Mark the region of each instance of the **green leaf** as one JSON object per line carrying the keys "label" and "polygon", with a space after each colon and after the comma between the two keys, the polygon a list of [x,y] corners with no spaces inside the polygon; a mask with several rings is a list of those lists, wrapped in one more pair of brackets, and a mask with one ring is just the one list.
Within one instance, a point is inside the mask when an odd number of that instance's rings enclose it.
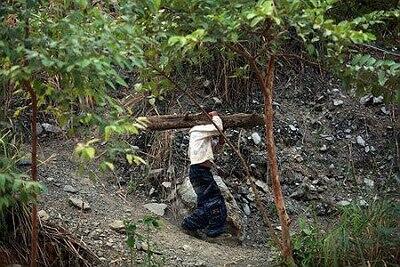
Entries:
{"label": "green leaf", "polygon": [[258,16],[253,19],[252,20],[250,24],[251,27],[255,27],[258,23],[264,20],[265,18],[261,16]]}
{"label": "green leaf", "polygon": [[381,70],[381,71],[378,72],[378,81],[380,86],[384,86],[386,82],[389,79],[386,76],[385,72]]}
{"label": "green leaf", "polygon": [[129,164],[133,164],[133,162],[134,156],[131,154],[126,154],[126,158]]}
{"label": "green leaf", "polygon": [[95,156],[95,149],[92,147],[85,147],[82,151],[83,154],[85,158],[89,159],[93,159]]}

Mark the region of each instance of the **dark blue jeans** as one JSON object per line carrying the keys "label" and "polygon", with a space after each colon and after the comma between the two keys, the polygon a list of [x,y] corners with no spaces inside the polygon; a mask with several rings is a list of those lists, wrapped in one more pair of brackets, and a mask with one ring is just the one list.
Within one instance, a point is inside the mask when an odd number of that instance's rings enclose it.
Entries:
{"label": "dark blue jeans", "polygon": [[206,235],[213,237],[222,234],[225,230],[227,211],[224,199],[218,186],[215,181],[209,168],[198,164],[190,166],[189,177],[192,185],[197,195],[197,206],[194,212],[183,220],[182,227],[187,230],[194,231],[202,229],[206,229]]}

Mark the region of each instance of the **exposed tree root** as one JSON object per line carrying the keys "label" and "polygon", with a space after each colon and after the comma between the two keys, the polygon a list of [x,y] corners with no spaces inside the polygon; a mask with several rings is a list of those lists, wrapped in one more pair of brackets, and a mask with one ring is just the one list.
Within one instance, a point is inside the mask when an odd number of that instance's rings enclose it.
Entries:
{"label": "exposed tree root", "polygon": [[[41,222],[39,226],[38,247],[38,255],[37,262],[38,266],[96,266],[99,260],[95,254],[87,248],[85,244],[77,239],[63,227]],[[2,219],[2,225],[8,229],[2,229],[2,235],[0,238],[0,266],[11,264],[15,264],[28,265],[30,260],[30,239],[32,228],[30,217],[30,212],[28,207],[16,206],[7,212]]]}

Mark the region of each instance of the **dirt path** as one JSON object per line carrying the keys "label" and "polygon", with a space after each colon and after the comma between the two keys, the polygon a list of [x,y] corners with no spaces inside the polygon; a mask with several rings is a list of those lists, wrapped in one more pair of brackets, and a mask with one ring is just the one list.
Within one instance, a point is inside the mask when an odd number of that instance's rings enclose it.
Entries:
{"label": "dirt path", "polygon": [[[129,255],[125,240],[125,235],[116,232],[110,228],[109,224],[115,220],[122,220],[126,219],[135,220],[141,219],[147,212],[142,205],[148,202],[145,198],[132,195],[125,196],[124,191],[109,181],[116,178],[108,177],[101,177],[97,174],[83,171],[79,164],[72,158],[73,143],[60,140],[55,140],[41,144],[39,158],[46,162],[39,167],[40,178],[47,187],[47,192],[40,198],[40,208],[47,212],[50,216],[49,220],[55,223],[64,225],[93,251],[99,258],[105,266],[129,266]],[[170,223],[167,219],[162,219],[162,228],[152,236],[157,245],[157,250],[161,251],[165,260],[165,266],[266,266],[271,265],[271,254],[268,248],[246,247],[235,243],[222,240],[216,244],[194,238],[180,231],[179,227]],[[70,197],[75,197],[88,202],[91,208],[89,212],[83,212],[67,203]],[[67,191],[66,185],[70,186],[78,192],[72,193]],[[84,167],[90,169],[91,165]]]}

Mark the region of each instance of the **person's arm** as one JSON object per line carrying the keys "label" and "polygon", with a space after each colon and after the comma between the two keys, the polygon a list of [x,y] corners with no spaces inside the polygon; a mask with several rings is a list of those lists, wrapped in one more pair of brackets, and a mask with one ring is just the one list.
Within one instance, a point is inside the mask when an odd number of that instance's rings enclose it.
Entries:
{"label": "person's arm", "polygon": [[213,148],[213,149],[215,153],[220,153],[222,150],[225,143],[225,138],[224,140],[223,136],[220,135],[218,138],[219,139],[215,141],[217,141]]}

